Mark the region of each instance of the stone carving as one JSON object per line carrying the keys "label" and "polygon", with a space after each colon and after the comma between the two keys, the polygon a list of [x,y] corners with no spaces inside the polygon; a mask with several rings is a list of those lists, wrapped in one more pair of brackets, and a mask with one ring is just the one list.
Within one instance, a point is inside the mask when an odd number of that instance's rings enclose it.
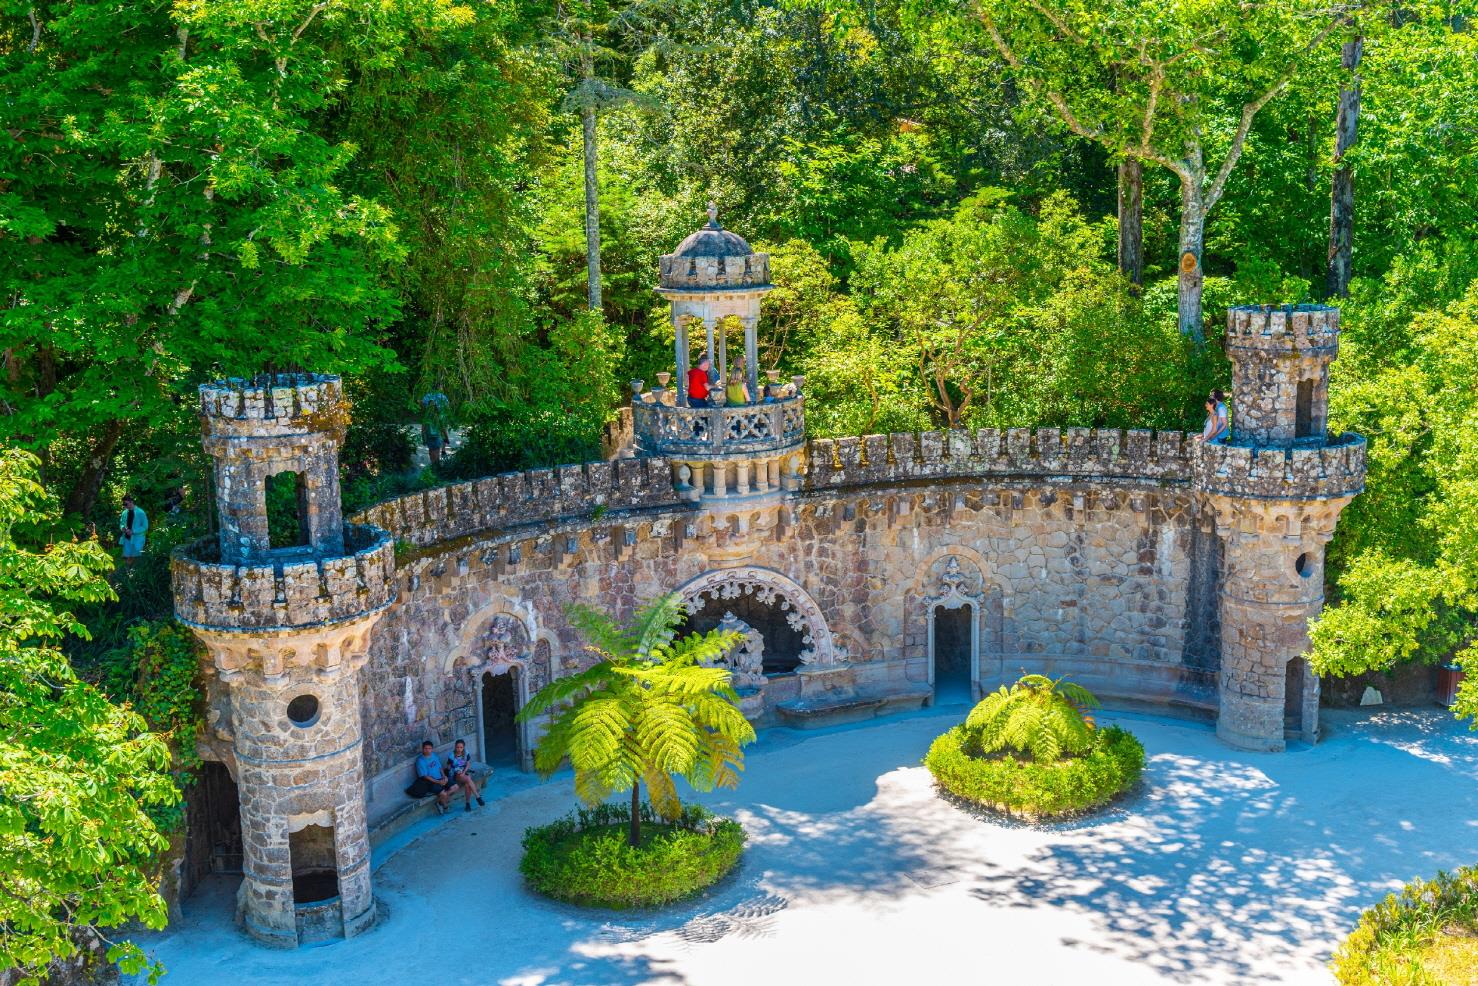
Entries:
{"label": "stone carving", "polygon": [[727,454],[741,452],[774,452],[799,447],[804,440],[804,397],[794,396],[767,403],[705,408],[673,406],[639,400],[633,404],[633,419],[637,442],[644,454],[666,456]]}
{"label": "stone carving", "polygon": [[802,665],[833,665],[845,663],[846,653],[837,645],[817,604],[803,588],[779,573],[757,567],[748,566],[709,572],[692,580],[678,590],[691,612],[701,608],[703,599],[728,600],[749,596],[766,605],[778,606],[785,615],[786,622],[801,635],[804,648],[799,656]]}
{"label": "stone carving", "polygon": [[763,667],[764,642],[761,634],[748,624],[738,618],[731,612],[726,611],[716,628],[722,632],[733,632],[741,635],[742,640],[715,662],[713,666],[724,667],[731,670],[733,687],[762,687],[765,682]]}
{"label": "stone carving", "polygon": [[939,606],[951,609],[966,605],[978,605],[983,595],[983,578],[975,563],[967,559],[962,562],[961,556],[950,554],[934,564],[934,575],[929,584],[934,585],[934,590],[925,600],[930,609]]}

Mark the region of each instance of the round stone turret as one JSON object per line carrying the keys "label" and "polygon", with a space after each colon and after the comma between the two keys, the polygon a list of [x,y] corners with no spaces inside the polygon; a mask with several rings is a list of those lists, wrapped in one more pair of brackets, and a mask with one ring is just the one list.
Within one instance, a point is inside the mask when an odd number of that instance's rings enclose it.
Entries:
{"label": "round stone turret", "polygon": [[1328,369],[1338,350],[1339,309],[1321,305],[1289,305],[1281,306],[1242,306],[1229,309],[1225,349],[1233,364],[1232,394],[1234,405],[1231,421],[1234,442],[1260,446],[1288,447],[1297,444],[1323,444],[1327,427]]}
{"label": "round stone turret", "polygon": [[[205,450],[214,457],[220,528],[220,558],[227,562],[248,562],[283,553],[334,555],[343,553],[343,527],[340,506],[338,450],[350,417],[339,377],[313,374],[280,374],[254,381],[230,380],[200,387],[200,408]],[[282,473],[293,473],[297,490],[298,522],[290,543],[273,548],[266,498],[268,479]]]}
{"label": "round stone turret", "polygon": [[[171,563],[175,613],[205,643],[209,658],[204,670],[213,708],[229,707],[229,716],[214,717],[200,749],[215,752],[235,780],[239,794],[244,878],[238,894],[238,917],[251,936],[280,947],[357,934],[374,921],[363,767],[359,672],[367,656],[371,627],[395,599],[395,563],[392,537],[377,528],[342,524],[337,455],[349,418],[338,377],[292,373],[253,381],[231,380],[200,387],[203,445],[214,457],[220,533],[177,550]],[[283,473],[294,473],[298,516],[288,539],[269,530],[268,481]]]}
{"label": "round stone turret", "polygon": [[1229,309],[1226,349],[1234,365],[1230,440],[1200,446],[1194,465],[1195,478],[1221,539],[1219,737],[1240,749],[1280,751],[1289,737],[1313,742],[1318,736],[1319,681],[1307,664],[1308,624],[1323,609],[1325,552],[1343,507],[1364,488],[1366,444],[1358,435],[1329,436],[1327,426],[1328,369],[1338,350],[1339,310],[1319,305],[1242,307]]}

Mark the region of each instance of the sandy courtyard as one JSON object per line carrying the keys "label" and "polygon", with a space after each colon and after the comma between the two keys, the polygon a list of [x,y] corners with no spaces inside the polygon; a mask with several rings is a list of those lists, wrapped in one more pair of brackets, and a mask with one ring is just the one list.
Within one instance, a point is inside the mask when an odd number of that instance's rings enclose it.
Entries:
{"label": "sandy courtyard", "polygon": [[516,870],[521,832],[573,807],[569,775],[546,782],[510,774],[494,781],[486,810],[426,822],[375,854],[382,924],[361,938],[288,953],[256,947],[230,924],[234,880],[211,883],[185,904],[186,921],[142,943],[169,968],[165,986],[364,984],[693,984],[1032,984],[1329,984],[1324,964],[1361,909],[1412,877],[1478,860],[1478,736],[1440,711],[1325,715],[1326,741],[1279,755],[1239,754],[1219,744],[1209,727],[1138,715],[1107,715],[1141,737],[1150,759],[1144,788],[1126,803],[1090,821],[1036,829],[981,820],[937,798],[919,761],[931,739],[965,711],[956,705],[825,732],[767,731],[752,748],[741,789],[703,799],[744,822],[752,841],[739,871],[705,897],[659,914],[591,914],[545,901],[524,891]]}

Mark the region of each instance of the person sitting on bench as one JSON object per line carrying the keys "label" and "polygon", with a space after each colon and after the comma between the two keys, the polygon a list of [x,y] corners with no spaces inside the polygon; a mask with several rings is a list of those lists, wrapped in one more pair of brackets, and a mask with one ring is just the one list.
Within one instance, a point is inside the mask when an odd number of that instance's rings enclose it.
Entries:
{"label": "person sitting on bench", "polygon": [[406,789],[406,794],[413,798],[423,798],[434,794],[437,799],[438,813],[445,814],[451,795],[456,793],[459,789],[456,783],[447,779],[439,759],[434,752],[434,744],[429,740],[425,740],[421,746],[421,753],[416,762],[417,777],[411,786]]}
{"label": "person sitting on bench", "polygon": [[447,772],[454,784],[465,792],[465,811],[472,812],[471,801],[475,798],[479,806],[486,805],[471,774],[471,761],[466,752],[465,742],[460,739],[455,742],[452,756],[447,761]]}

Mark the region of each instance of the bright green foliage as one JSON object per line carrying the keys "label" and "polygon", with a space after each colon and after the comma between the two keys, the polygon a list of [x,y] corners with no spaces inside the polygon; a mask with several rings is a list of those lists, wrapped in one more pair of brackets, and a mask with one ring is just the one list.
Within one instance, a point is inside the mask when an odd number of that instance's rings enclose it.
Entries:
{"label": "bright green foliage", "polygon": [[[576,794],[588,805],[600,803],[616,792],[630,790],[637,805],[642,782],[658,815],[671,821],[682,811],[673,777],[682,777],[697,791],[736,787],[743,761],[741,746],[755,739],[754,729],[739,711],[728,669],[709,666],[738,642],[738,634],[716,631],[675,640],[675,630],[685,615],[682,599],[673,593],[638,609],[630,626],[621,626],[606,614],[584,605],[570,608],[570,622],[588,638],[590,651],[601,659],[592,668],[546,685],[518,714],[525,721],[552,711],[551,722],[535,750],[535,768],[546,777],[568,759],[574,770]],[[633,817],[631,841],[637,843],[639,819]]]}
{"label": "bright green foliage", "polygon": [[951,794],[990,809],[1035,820],[1080,813],[1105,805],[1138,782],[1146,762],[1143,747],[1133,735],[1115,726],[1093,731],[1091,747],[1082,755],[1045,763],[1008,756],[986,756],[972,738],[968,726],[959,726],[935,739],[923,761],[939,785]]}
{"label": "bright green foliage", "polygon": [[964,726],[985,753],[1006,751],[1029,755],[1038,763],[1047,763],[1085,754],[1094,743],[1094,724],[1086,712],[1100,703],[1087,689],[1070,681],[1029,674],[987,696],[970,711]]}
{"label": "bright green foliage", "polygon": [[[169,749],[136,712],[111,704],[99,690],[79,680],[57,646],[67,634],[87,634],[66,607],[71,604],[100,601],[111,594],[102,576],[111,563],[96,541],[60,541],[38,552],[25,543],[28,529],[56,522],[59,510],[36,481],[36,457],[20,450],[0,450],[0,888],[0,973],[14,969],[26,984],[38,983],[50,959],[75,953],[75,937],[137,921],[157,929],[165,923],[165,904],[156,891],[150,867],[166,842],[149,816],[150,809],[176,804],[179,794],[169,775]],[[141,950],[122,942],[110,948],[109,957],[135,972],[146,966]]]}
{"label": "bright green foliage", "polygon": [[126,645],[104,656],[104,688],[115,701],[126,702],[143,717],[153,731],[171,743],[180,770],[191,770],[199,764],[195,749],[196,736],[203,723],[201,712],[202,693],[197,685],[203,646],[185,626],[174,620],[138,623],[129,628]]}
{"label": "bright green foliage", "polygon": [[522,840],[524,852],[519,869],[533,889],[551,898],[585,906],[620,908],[661,906],[691,896],[726,876],[738,863],[745,841],[744,829],[735,821],[716,817],[698,805],[685,805],[677,818],[663,823],[647,805],[640,805],[641,845],[633,847],[624,834],[630,823],[629,806],[602,803],[545,826],[527,829]]}
{"label": "bright green foliage", "polygon": [[1466,986],[1471,983],[1472,963],[1453,966],[1454,978],[1436,971],[1429,965],[1431,948],[1447,939],[1473,956],[1478,935],[1478,867],[1465,867],[1450,874],[1439,872],[1434,880],[1416,880],[1406,886],[1399,895],[1392,894],[1363,914],[1356,928],[1335,953],[1330,966],[1341,986]]}
{"label": "bright green foliage", "polygon": [[[1478,377],[1478,288],[1462,300],[1412,319],[1404,333],[1403,360],[1375,369],[1368,379],[1338,388],[1333,406],[1337,424],[1352,425],[1368,435],[1371,443],[1370,503],[1352,515],[1365,548],[1349,557],[1339,578],[1339,604],[1327,609],[1311,630],[1313,667],[1321,673],[1354,674],[1415,659],[1430,663],[1455,658],[1470,671],[1454,711],[1466,717],[1478,714],[1478,477],[1478,449],[1470,439],[1478,427],[1478,395],[1471,382]],[[1380,508],[1390,503],[1395,515],[1382,518]]]}

